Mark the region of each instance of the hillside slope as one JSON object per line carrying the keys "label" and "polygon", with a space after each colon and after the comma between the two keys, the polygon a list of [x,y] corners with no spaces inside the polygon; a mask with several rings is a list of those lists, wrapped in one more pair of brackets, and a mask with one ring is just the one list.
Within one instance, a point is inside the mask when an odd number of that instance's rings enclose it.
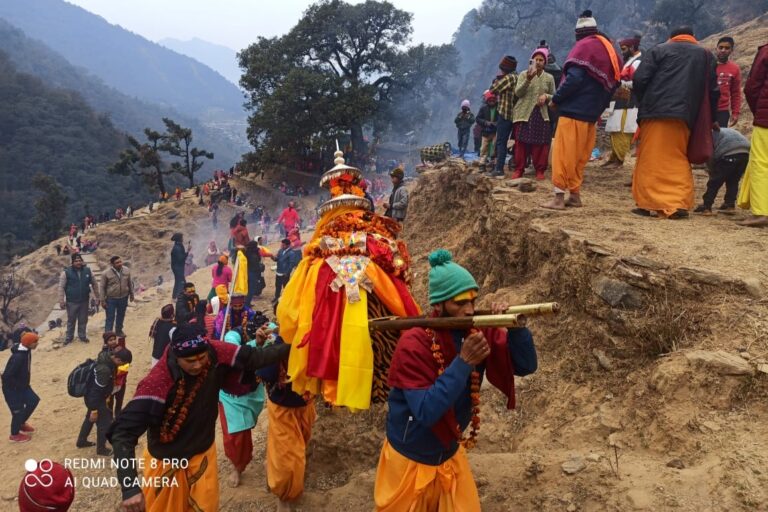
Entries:
{"label": "hillside slope", "polygon": [[210,175],[215,168],[228,168],[248,148],[245,142],[244,131],[238,135],[206,126],[188,115],[184,115],[171,108],[149,103],[122,93],[106,84],[100,79],[83,68],[74,66],[63,57],[41,42],[31,39],[4,19],[0,18],[0,47],[8,56],[19,71],[36,76],[49,86],[75,91],[80,94],[88,105],[98,112],[107,114],[117,128],[141,138],[145,127],[160,131],[166,129],[161,118],[168,117],[192,129],[198,146],[214,152],[215,158],[201,170],[201,175]]}
{"label": "hillside slope", "polygon": [[[479,279],[482,306],[496,300],[518,303],[558,300],[564,308],[559,317],[529,319],[539,353],[539,372],[517,381],[517,411],[506,411],[500,392],[484,385],[481,398],[479,446],[468,453],[484,512],[541,511],[620,512],[638,510],[673,512],[760,511],[768,501],[768,408],[764,399],[768,390],[768,320],[761,260],[754,257],[768,249],[768,234],[735,226],[731,220],[717,217],[675,221],[644,219],[630,214],[631,200],[623,183],[629,171],[606,172],[590,164],[584,189],[585,208],[561,213],[541,210],[536,206],[550,194],[547,186],[527,195],[453,161],[422,176],[413,191],[405,235],[414,262],[413,291],[423,305],[426,297],[427,252],[445,246]],[[296,509],[322,512],[371,510],[376,465],[383,435],[386,411],[382,406],[357,414],[318,405],[318,415],[309,450],[305,492]],[[82,402],[67,397],[63,383],[69,370],[97,350],[93,343],[53,350],[61,329],[45,334],[35,358],[32,385],[43,399],[33,418],[38,431],[28,445],[0,445],[0,454],[6,462],[0,470],[0,496],[12,502],[27,457],[60,459],[92,456],[74,447],[74,433],[82,419]],[[99,263],[112,254],[123,254],[143,283],[159,272],[166,276],[170,234],[178,228],[194,238],[196,251],[212,236],[221,242],[227,227],[213,234],[204,211],[190,199],[161,206],[154,214],[97,227],[96,234],[106,245]],[[237,490],[225,485],[230,468],[217,437],[222,512],[274,509],[274,498],[265,490],[264,457],[266,417],[263,413],[254,432],[254,459]],[[145,335],[162,305],[169,302],[170,282],[142,293],[128,311],[126,329],[134,360],[129,378],[129,395],[149,368],[150,348]],[[88,488],[78,486],[74,510],[89,512],[114,509],[119,503],[119,490],[106,483]],[[36,276],[41,267],[55,267],[49,247],[20,262]],[[75,468],[77,479],[114,476],[110,468]],[[188,278],[204,292],[210,280],[210,269],[202,269]],[[266,295],[257,300],[257,307],[268,311],[273,275],[268,267]],[[91,339],[99,336],[103,313],[89,321]],[[701,191],[706,177],[696,174],[697,194]],[[9,421],[7,409],[1,408],[0,423]],[[268,200],[271,190],[256,195]]]}
{"label": "hillside slope", "polygon": [[236,51],[228,47],[216,44],[197,38],[193,38],[189,40],[182,40],[171,38],[163,38],[158,43],[176,52],[195,59],[212,68],[233,83],[237,85],[240,79],[241,73],[238,63]]}
{"label": "hillside slope", "polygon": [[60,0],[5,0],[0,5],[0,18],[4,18],[33,38],[41,40],[65,57],[69,62],[87,69],[109,85],[128,95],[175,109],[206,121],[245,119],[242,107],[243,97],[236,86],[208,67],[195,60],[151,42],[78,7]]}
{"label": "hillside slope", "polygon": [[144,202],[148,198],[139,179],[108,175],[106,170],[117,158],[120,151],[126,144],[125,136],[113,127],[108,118],[93,111],[76,93],[49,87],[38,78],[17,71],[5,54],[0,51],[0,171],[0,233],[12,233],[19,240],[32,241],[31,219],[34,214],[34,201],[37,195],[31,187],[31,179],[38,172],[49,175],[57,180],[68,197],[66,222],[80,221],[88,208],[93,214]]}

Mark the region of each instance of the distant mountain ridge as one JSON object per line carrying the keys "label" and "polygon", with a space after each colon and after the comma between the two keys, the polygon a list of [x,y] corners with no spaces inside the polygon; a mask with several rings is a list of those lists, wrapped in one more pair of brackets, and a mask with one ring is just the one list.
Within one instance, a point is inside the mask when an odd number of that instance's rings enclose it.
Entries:
{"label": "distant mountain ridge", "polygon": [[169,107],[161,107],[127,95],[107,85],[100,79],[86,69],[72,65],[63,57],[41,42],[29,38],[19,29],[0,17],[0,47],[7,55],[18,71],[33,75],[43,80],[48,86],[77,91],[93,110],[108,115],[116,127],[141,139],[144,127],[162,131],[164,127],[161,117],[169,117],[186,126],[192,128],[197,146],[214,152],[216,158],[202,169],[202,175],[210,175],[216,167],[227,168],[247,150],[245,143],[229,137],[221,130],[215,130],[204,126],[190,116],[181,114]]}
{"label": "distant mountain ridge", "polygon": [[60,0],[1,0],[0,15],[29,36],[45,43],[73,64],[87,69],[110,86],[130,96],[172,108],[203,121],[224,121],[245,119],[242,93],[235,85],[202,63],[145,39],[79,7]]}
{"label": "distant mountain ridge", "polygon": [[61,186],[68,197],[66,222],[81,221],[87,210],[95,214],[132,204],[135,208],[153,196],[143,187],[140,178],[109,175],[107,169],[127,144],[125,135],[116,129],[107,116],[94,112],[76,92],[51,87],[39,78],[19,71],[4,52],[0,50],[0,164],[0,234],[10,233],[28,248],[33,238],[31,223],[37,191],[31,185],[32,177],[38,172],[53,177]]}
{"label": "distant mountain ridge", "polygon": [[240,79],[241,73],[237,60],[237,52],[229,47],[209,42],[198,38],[194,38],[184,41],[173,38],[165,38],[158,41],[159,44],[179,53],[187,56],[199,61],[215,70],[231,82],[237,85]]}

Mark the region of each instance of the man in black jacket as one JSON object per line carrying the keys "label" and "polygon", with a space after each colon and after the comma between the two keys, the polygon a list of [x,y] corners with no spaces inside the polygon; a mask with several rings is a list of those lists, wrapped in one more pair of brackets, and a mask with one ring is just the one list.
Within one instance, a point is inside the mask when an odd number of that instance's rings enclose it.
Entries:
{"label": "man in black jacket", "polygon": [[[632,90],[639,100],[638,118],[641,132],[632,190],[637,207],[632,212],[644,216],[657,215],[673,219],[687,218],[694,202],[694,185],[691,167],[688,157],[689,140],[698,121],[705,118],[703,108],[709,108],[712,120],[716,119],[719,94],[714,59],[709,51],[699,45],[690,27],[682,27],[672,32],[670,40],[653,48],[644,54],[643,62],[634,73]],[[720,128],[714,123],[703,128],[704,132]],[[705,105],[704,93],[709,93],[709,102]]]}
{"label": "man in black jacket", "polygon": [[171,253],[171,269],[174,276],[174,285],[172,294],[172,298],[175,299],[182,293],[185,282],[184,270],[189,247],[185,250],[183,243],[183,235],[180,233],[176,233],[170,238],[174,243]]}
{"label": "man in black jacket", "polygon": [[192,321],[195,317],[196,308],[200,300],[193,283],[189,282],[185,283],[183,293],[178,296],[175,312],[176,324],[181,325],[186,324]]}
{"label": "man in black jacket", "polygon": [[149,333],[150,337],[153,341],[152,354],[152,361],[151,365],[154,367],[162,356],[171,340],[171,332],[176,327],[175,316],[175,310],[173,304],[167,304],[161,308],[161,314],[160,318],[156,319],[151,328]]}
{"label": "man in black jacket", "polygon": [[97,439],[96,446],[98,455],[105,456],[111,456],[113,452],[106,447],[106,433],[113,420],[112,412],[107,404],[107,400],[113,391],[116,367],[132,362],[132,354],[128,349],[122,348],[112,352],[106,350],[99,353],[92,376],[88,384],[84,399],[87,410],[76,444],[79,449],[94,446],[93,442],[88,441],[88,437],[95,422],[97,429]]}
{"label": "man in black jacket", "polygon": [[99,296],[92,272],[84,263],[81,254],[72,254],[71,259],[71,266],[64,269],[60,274],[58,290],[60,308],[67,311],[67,327],[64,345],[73,342],[75,326],[77,324],[78,337],[81,342],[88,342],[86,332],[90,302],[90,293],[93,289],[94,298],[99,302]]}
{"label": "man in black jacket", "polygon": [[40,400],[30,386],[32,352],[38,345],[38,335],[32,331],[23,333],[20,343],[11,347],[11,355],[2,376],[2,388],[3,394],[12,416],[10,442],[26,442],[31,440],[29,434],[35,431],[27,422],[37,406]]}

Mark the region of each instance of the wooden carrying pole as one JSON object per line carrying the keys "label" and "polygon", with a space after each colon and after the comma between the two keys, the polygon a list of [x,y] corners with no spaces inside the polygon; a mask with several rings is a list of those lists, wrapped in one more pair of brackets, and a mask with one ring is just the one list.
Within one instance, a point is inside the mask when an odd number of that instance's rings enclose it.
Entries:
{"label": "wooden carrying pole", "polygon": [[[507,314],[521,314],[529,316],[548,314],[558,314],[560,311],[560,305],[556,302],[549,302],[551,303],[530,304],[511,306],[502,313]],[[476,310],[474,315],[490,315],[492,314],[491,310]]]}
{"label": "wooden carrying pole", "polygon": [[415,327],[419,327],[439,329],[462,329],[496,327],[507,327],[512,328],[525,326],[526,322],[525,316],[520,314],[504,314],[500,315],[479,315],[464,317],[395,317],[380,319],[373,319],[369,321],[369,329],[381,331],[396,330],[405,330]]}
{"label": "wooden carrying pole", "polygon": [[525,327],[527,320],[527,316],[532,316],[548,314],[556,314],[561,310],[558,302],[513,306],[499,314],[494,314],[489,310],[477,310],[474,316],[468,317],[389,317],[369,320],[369,329],[381,331],[390,330],[404,330],[416,327],[443,329],[462,329],[495,327],[499,328],[503,327],[512,328]]}

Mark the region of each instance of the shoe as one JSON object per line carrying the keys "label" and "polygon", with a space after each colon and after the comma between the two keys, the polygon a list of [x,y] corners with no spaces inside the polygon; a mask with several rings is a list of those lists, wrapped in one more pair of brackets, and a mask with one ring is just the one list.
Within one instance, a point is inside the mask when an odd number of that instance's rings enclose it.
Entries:
{"label": "shoe", "polygon": [[12,442],[16,443],[20,443],[27,442],[31,440],[31,437],[25,434],[21,433],[18,434],[9,436],[9,440]]}
{"label": "shoe", "polygon": [[649,210],[640,208],[636,208],[631,210],[631,214],[632,213],[636,215],[647,217],[651,217],[651,213]]}
{"label": "shoe", "polygon": [[83,343],[88,343],[90,342],[89,338],[85,337],[87,338],[79,338],[79,341]]}
{"label": "shoe", "polygon": [[73,340],[66,340],[63,342],[63,346],[65,346],[71,344]]}
{"label": "shoe", "polygon": [[77,448],[87,448],[95,446],[95,444],[94,442],[86,441],[84,442],[77,442],[76,445]]}
{"label": "shoe", "polygon": [[538,181],[542,181],[546,179],[544,171],[536,171],[536,174],[535,179]]}
{"label": "shoe", "polygon": [[736,209],[734,205],[730,205],[722,204],[721,206],[717,208],[719,214],[720,213],[730,215],[734,214],[736,211]]}
{"label": "shoe", "polygon": [[668,218],[672,220],[676,220],[685,219],[689,218],[689,213],[687,210],[683,209],[677,209],[675,213],[671,214]]}
{"label": "shoe", "polygon": [[523,172],[525,171],[519,170],[521,171],[515,170],[517,171],[514,171],[511,177],[511,179],[515,179],[522,178],[523,176]]}
{"label": "shoe", "polygon": [[27,434],[35,432],[35,428],[34,428],[30,425],[28,423],[24,423],[20,428],[20,432],[23,433]]}
{"label": "shoe", "polygon": [[117,334],[117,337],[126,337],[126,335],[122,330],[118,330],[116,334]]}
{"label": "shoe", "polygon": [[113,450],[105,448],[101,449],[97,449],[96,453],[100,456],[112,456],[113,454]]}
{"label": "shoe", "polygon": [[697,206],[694,210],[694,214],[695,213],[701,214],[705,216],[710,216],[713,214],[710,206],[702,205]]}

